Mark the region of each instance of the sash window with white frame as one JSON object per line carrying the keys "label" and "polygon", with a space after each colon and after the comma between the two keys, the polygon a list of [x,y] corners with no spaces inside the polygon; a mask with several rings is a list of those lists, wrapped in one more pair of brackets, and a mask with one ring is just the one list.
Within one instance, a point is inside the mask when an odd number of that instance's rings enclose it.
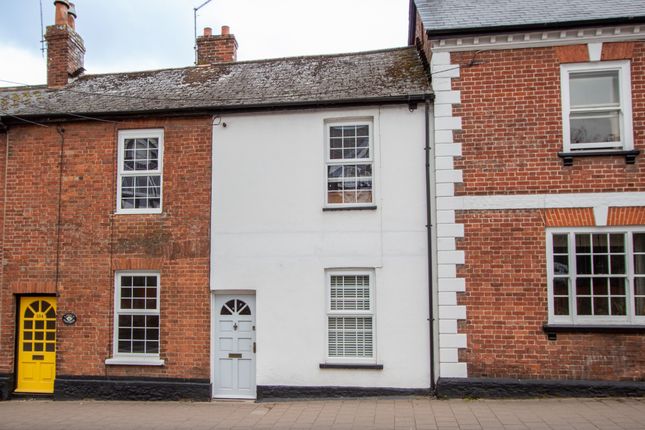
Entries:
{"label": "sash window with white frame", "polygon": [[159,272],[116,272],[115,289],[114,344],[114,354],[112,359],[105,362],[109,364],[127,364],[127,360],[135,360],[143,364],[148,361],[152,364],[159,364],[160,338],[160,308],[159,303],[160,295]]}
{"label": "sash window with white frame", "polygon": [[156,129],[148,130],[120,130],[118,140],[118,174],[117,197],[117,213],[161,213],[162,209],[163,146],[163,130]]}
{"label": "sash window with white frame", "polygon": [[552,230],[547,233],[548,258],[547,262],[549,294],[549,323],[554,324],[620,325],[645,323],[645,229],[641,228],[623,229],[617,228],[594,229],[584,229],[566,230],[560,229]]}
{"label": "sash window with white frame", "polygon": [[328,361],[351,362],[374,362],[375,358],[374,347],[375,332],[374,315],[374,275],[372,271],[329,271],[327,275],[328,290],[327,349]]}
{"label": "sash window with white frame", "polygon": [[327,123],[327,130],[326,170],[327,180],[326,205],[331,207],[342,206],[367,206],[372,205],[374,200],[373,177],[373,152],[372,123],[365,121],[353,121],[349,122]]}
{"label": "sash window with white frame", "polygon": [[617,61],[571,64],[561,64],[561,75],[564,151],[588,151],[627,150],[633,149],[630,61]]}

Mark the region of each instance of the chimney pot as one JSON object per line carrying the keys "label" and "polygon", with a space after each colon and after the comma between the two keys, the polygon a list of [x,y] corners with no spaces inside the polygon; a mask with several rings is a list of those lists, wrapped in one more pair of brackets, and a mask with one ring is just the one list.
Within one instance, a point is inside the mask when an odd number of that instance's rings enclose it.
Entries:
{"label": "chimney pot", "polygon": [[70,5],[68,1],[64,0],[54,0],[55,10],[55,25],[59,26],[68,25],[68,16]]}
{"label": "chimney pot", "polygon": [[77,16],[74,3],[69,3],[70,7],[68,11],[68,24],[74,31],[75,29],[75,20]]}
{"label": "chimney pot", "polygon": [[204,30],[203,35],[206,36],[212,36],[212,28],[210,27],[205,27]]}
{"label": "chimney pot", "polygon": [[221,27],[221,35],[224,36],[229,35],[230,33],[230,27],[225,25]]}

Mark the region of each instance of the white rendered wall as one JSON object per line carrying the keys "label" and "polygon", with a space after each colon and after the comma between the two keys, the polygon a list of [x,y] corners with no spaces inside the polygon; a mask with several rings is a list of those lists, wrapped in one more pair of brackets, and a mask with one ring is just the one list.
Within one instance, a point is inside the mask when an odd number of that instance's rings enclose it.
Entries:
{"label": "white rendered wall", "polygon": [[[427,252],[425,223],[424,120],[423,105],[411,113],[406,106],[342,110],[315,110],[258,114],[224,115],[213,131],[213,180],[211,290],[254,290],[257,296],[257,385],[264,385],[428,388],[430,383]],[[326,297],[325,268],[373,268],[375,272],[375,340],[376,362],[384,366],[384,370],[354,370],[320,369],[318,364],[326,362]],[[374,135],[374,181],[376,210],[323,212],[326,188],[325,144],[325,120],[351,118],[372,118]]]}

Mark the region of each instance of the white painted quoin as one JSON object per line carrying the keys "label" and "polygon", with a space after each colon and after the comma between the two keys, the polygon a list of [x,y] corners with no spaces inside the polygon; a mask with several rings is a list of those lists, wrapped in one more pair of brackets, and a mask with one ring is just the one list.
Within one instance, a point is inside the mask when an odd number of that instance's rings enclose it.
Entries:
{"label": "white painted quoin", "polygon": [[[425,110],[422,105],[411,111],[407,104],[375,107],[230,114],[215,119],[213,130],[213,171],[211,285],[215,299],[221,294],[255,294],[256,330],[255,374],[258,386],[334,386],[427,389],[430,385],[428,266],[425,195]],[[329,124],[369,124],[373,188],[372,205],[362,205],[361,210],[326,210],[328,135]],[[330,282],[344,282],[358,281],[363,299],[360,309],[348,317],[372,327],[359,349],[364,356],[350,358],[329,357],[328,319],[339,325],[346,305],[330,302]],[[382,364],[382,369],[338,369],[320,368],[320,364]],[[217,335],[218,308],[213,306],[213,360],[218,356]]]}

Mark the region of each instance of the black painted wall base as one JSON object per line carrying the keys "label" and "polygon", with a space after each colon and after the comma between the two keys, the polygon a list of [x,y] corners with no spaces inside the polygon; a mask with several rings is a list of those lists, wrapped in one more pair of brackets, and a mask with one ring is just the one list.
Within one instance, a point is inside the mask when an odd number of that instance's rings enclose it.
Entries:
{"label": "black painted wall base", "polygon": [[426,396],[430,395],[430,389],[421,389],[366,387],[310,386],[257,386],[257,400],[287,399],[322,398],[367,397],[398,396],[409,396],[413,395]]}
{"label": "black painted wall base", "polygon": [[180,400],[209,401],[211,397],[211,386],[209,380],[150,378],[143,378],[137,379],[127,378],[86,377],[68,376],[57,376],[54,388],[54,399],[61,400],[93,399],[108,400]]}
{"label": "black painted wall base", "polygon": [[5,400],[9,399],[10,395],[13,390],[14,384],[14,374],[0,374],[0,400]]}
{"label": "black painted wall base", "polygon": [[445,398],[512,398],[559,397],[638,397],[645,396],[645,382],[629,381],[600,381],[578,380],[532,380],[492,378],[440,378],[436,387],[437,396]]}

